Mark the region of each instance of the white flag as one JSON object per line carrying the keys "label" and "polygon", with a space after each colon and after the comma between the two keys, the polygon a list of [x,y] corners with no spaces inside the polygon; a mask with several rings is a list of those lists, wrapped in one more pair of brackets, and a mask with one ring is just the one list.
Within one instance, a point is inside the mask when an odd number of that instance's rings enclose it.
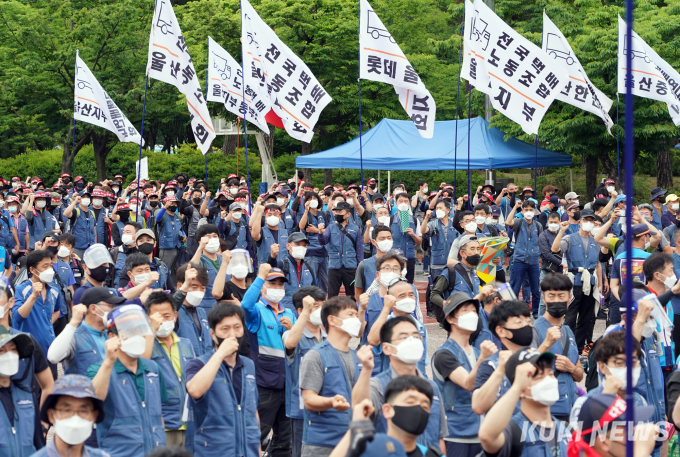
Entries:
{"label": "white flag", "polygon": [[488,74],[484,71],[480,73],[477,69],[477,64],[484,59],[480,55],[476,55],[473,49],[473,43],[479,39],[486,43],[491,39],[488,29],[488,24],[480,22],[480,28],[476,29],[473,25],[475,18],[475,8],[473,3],[469,0],[465,0],[465,6],[464,38],[463,43],[463,60],[461,72],[461,77],[465,79],[479,91],[488,95],[492,92]]}
{"label": "white flag", "polygon": [[[554,60],[541,49],[515,31],[503,21],[481,0],[475,0],[473,14],[465,35],[469,42],[471,55],[468,64],[468,73],[463,72],[462,76],[472,82],[473,76],[479,90],[488,94],[494,108],[521,126],[527,134],[536,134],[542,118],[561,89],[567,84],[568,74],[561,65],[555,65]],[[488,78],[490,87],[484,86],[484,78]]]}
{"label": "white flag", "polygon": [[208,57],[208,74],[209,82],[207,100],[215,102],[223,102],[226,109],[230,112],[242,118],[247,111],[247,120],[258,126],[264,133],[270,133],[264,117],[267,113],[263,111],[267,106],[258,94],[249,87],[245,88],[245,105],[243,101],[243,76],[241,67],[232,56],[209,36]]}
{"label": "white flag", "polygon": [[212,141],[216,136],[211,121],[206,102],[183,36],[171,5],[170,0],[157,0],[153,16],[149,46],[147,67],[146,71],[148,76],[175,86],[186,98],[191,120],[192,129],[198,146],[202,153],[206,154],[210,148]]}
{"label": "white flag", "polygon": [[641,38],[633,30],[632,35],[632,81],[626,84],[626,58],[627,54],[626,33],[627,29],[625,21],[619,15],[618,54],[618,93],[626,93],[629,85],[632,89],[632,93],[637,96],[667,102],[669,113],[675,125],[680,125],[680,75],[669,65]]}
{"label": "white flag", "polygon": [[258,100],[268,100],[267,108],[259,114],[263,116],[267,113],[270,106],[281,119],[285,129],[293,138],[309,143],[314,135],[313,129],[321,112],[332,99],[325,91],[305,63],[288,48],[259,16],[247,0],[241,0],[242,37],[244,74],[246,89],[252,88],[253,93],[258,95]]}
{"label": "white flag", "polygon": [[401,103],[422,137],[432,139],[436,112],[436,105],[433,98],[394,39],[366,0],[361,0],[360,5],[361,10],[359,27],[360,57],[360,78],[381,82],[393,85]]}
{"label": "white flag", "polygon": [[139,133],[127,118],[103,89],[85,63],[80,58],[77,51],[76,58],[76,69],[74,87],[74,118],[106,129],[116,134],[120,142],[140,143],[141,138]]}
{"label": "white flag", "polygon": [[559,64],[563,65],[569,76],[568,82],[557,95],[557,99],[592,113],[602,118],[609,133],[613,123],[608,113],[614,101],[607,97],[593,85],[568,42],[562,33],[544,12],[543,17],[543,24],[542,49]]}

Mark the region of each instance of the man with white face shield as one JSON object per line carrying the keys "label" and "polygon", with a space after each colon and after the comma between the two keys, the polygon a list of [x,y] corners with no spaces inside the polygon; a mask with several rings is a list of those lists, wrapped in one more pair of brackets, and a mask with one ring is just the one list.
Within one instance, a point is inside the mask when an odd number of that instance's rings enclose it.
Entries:
{"label": "man with white face shield", "polygon": [[112,457],[126,457],[147,454],[157,447],[162,447],[166,445],[165,429],[163,424],[161,404],[168,401],[167,391],[162,371],[155,362],[141,357],[145,351],[147,335],[153,334],[143,307],[131,304],[114,308],[107,316],[107,328],[109,335],[106,345],[106,355],[103,362],[90,366],[87,373],[92,382],[97,397],[104,399],[104,408],[107,413],[105,419],[97,426],[97,436],[100,447]]}
{"label": "man with white face shield", "polygon": [[247,276],[254,271],[250,253],[244,249],[234,249],[230,251],[225,251],[230,255],[223,255],[223,260],[214,282],[212,291],[213,297],[217,300],[235,300],[242,301],[248,287],[246,280]]}
{"label": "man with white face shield", "polygon": [[388,226],[384,225],[378,225],[374,228],[370,227],[371,221],[367,221],[367,228],[366,232],[371,232],[370,240],[371,244],[375,249],[374,255],[361,261],[358,265],[356,272],[354,284],[355,297],[358,297],[369,289],[376,279],[376,266],[378,260],[392,250],[393,244],[393,237],[392,232]]}

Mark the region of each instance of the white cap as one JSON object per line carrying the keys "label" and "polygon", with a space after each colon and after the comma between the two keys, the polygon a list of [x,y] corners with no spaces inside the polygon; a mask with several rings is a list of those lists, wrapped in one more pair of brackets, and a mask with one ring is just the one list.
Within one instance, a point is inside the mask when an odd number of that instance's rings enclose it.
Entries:
{"label": "white cap", "polygon": [[109,252],[103,244],[94,244],[86,250],[83,256],[83,260],[85,264],[88,268],[96,268],[104,264],[108,263],[113,265],[113,261],[109,253]]}

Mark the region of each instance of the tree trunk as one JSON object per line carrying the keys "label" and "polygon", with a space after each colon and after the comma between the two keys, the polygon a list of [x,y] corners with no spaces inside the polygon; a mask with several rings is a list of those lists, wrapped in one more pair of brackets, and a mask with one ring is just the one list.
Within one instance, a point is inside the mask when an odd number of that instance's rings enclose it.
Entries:
{"label": "tree trunk", "polygon": [[324,172],[324,187],[328,185],[332,185],[333,177],[333,170],[331,169],[325,169]]}
{"label": "tree trunk", "polygon": [[266,146],[271,158],[273,159],[274,153],[274,144],[276,128],[272,127],[271,129],[270,127],[270,134],[263,134],[264,136],[264,142]]}
{"label": "tree trunk", "polygon": [[609,178],[614,180],[618,183],[618,174],[617,163],[616,165],[606,152],[599,154],[600,162],[604,169],[608,177]]}
{"label": "tree trunk", "polygon": [[92,135],[95,161],[97,173],[97,179],[101,181],[106,179],[106,159],[113,146],[113,143],[110,147],[108,144],[110,136],[108,132],[107,132],[102,135],[96,134],[96,133]]}
{"label": "tree trunk", "polygon": [[[301,154],[304,156],[304,155],[308,155],[312,152],[311,148],[311,144],[303,141],[302,144]],[[306,182],[310,182],[310,184],[312,180],[311,177],[311,170],[310,168],[306,168],[305,170],[304,168],[304,181]]]}
{"label": "tree trunk", "polygon": [[665,143],[662,143],[662,148],[658,151],[656,159],[657,171],[656,175],[657,179],[657,186],[666,189],[671,188],[673,185],[671,154],[670,150]]}
{"label": "tree trunk", "polygon": [[598,160],[598,156],[590,154],[584,157],[586,172],[586,194],[587,196],[586,201],[590,201],[591,197],[594,193],[597,186]]}
{"label": "tree trunk", "polygon": [[70,174],[73,168],[73,161],[78,152],[82,149],[82,147],[89,143],[93,133],[91,128],[85,135],[84,137],[77,141],[75,145],[75,149],[73,149],[72,137],[70,142],[66,144],[62,153],[62,174],[66,173]]}
{"label": "tree trunk", "polygon": [[237,145],[237,135],[225,135],[224,142],[222,148],[222,154],[226,156],[230,155],[235,153]]}

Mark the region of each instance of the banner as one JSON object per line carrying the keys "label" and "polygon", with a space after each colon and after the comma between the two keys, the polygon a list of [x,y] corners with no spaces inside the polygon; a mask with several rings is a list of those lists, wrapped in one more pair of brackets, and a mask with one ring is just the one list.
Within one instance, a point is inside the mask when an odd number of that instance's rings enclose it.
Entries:
{"label": "banner", "polygon": [[500,237],[486,237],[478,239],[482,251],[479,264],[475,268],[478,277],[488,284],[489,283],[496,280],[496,269],[497,265],[493,263],[493,259],[499,257],[502,253],[502,249],[506,246],[509,241],[508,237],[498,236]]}
{"label": "banner", "polygon": [[626,93],[628,85],[634,95],[667,103],[669,112],[675,125],[680,125],[680,75],[669,65],[641,38],[633,30],[632,43],[632,80],[627,83],[626,78],[626,59],[628,52],[626,45],[626,24],[619,15],[618,54],[618,93]]}
{"label": "banner", "polygon": [[140,134],[104,90],[77,52],[76,57],[75,79],[74,84],[74,118],[103,128],[115,133],[120,142],[130,142],[139,144],[141,139]]}
{"label": "banner", "polygon": [[207,153],[216,135],[213,128],[205,99],[182,33],[171,5],[170,0],[157,0],[152,21],[146,73],[148,77],[162,81],[175,86],[181,93],[185,95],[191,119],[192,130],[198,146],[203,154]]}
{"label": "banner", "polygon": [[141,166],[139,160],[136,161],[135,164],[136,179],[149,180],[148,167],[148,159],[149,158],[145,157],[141,159]]}
{"label": "banner", "polygon": [[461,76],[471,82],[475,81],[479,90],[489,95],[494,108],[521,126],[526,134],[536,134],[542,118],[559,92],[568,82],[568,74],[562,65],[555,65],[554,60],[541,49],[515,31],[503,21],[481,0],[474,0],[474,12],[469,21],[466,14],[466,25],[465,38],[468,42],[470,55],[466,55],[467,61],[467,73],[462,71]]}
{"label": "banner", "polygon": [[608,114],[613,102],[594,86],[587,76],[575,53],[562,33],[544,12],[543,17],[543,25],[542,48],[544,52],[554,59],[556,63],[561,64],[568,73],[568,82],[556,96],[558,100],[592,113],[598,116],[603,120],[610,135],[610,130],[614,123]]}
{"label": "banner", "polygon": [[241,67],[232,56],[209,36],[208,53],[208,79],[209,79],[207,100],[213,102],[223,102],[226,110],[242,118],[247,111],[247,120],[253,123],[265,133],[270,133],[262,110],[267,106],[248,85],[245,89],[246,99],[244,104],[243,97],[243,76]]}
{"label": "banner", "polygon": [[360,78],[381,82],[393,85],[402,105],[423,138],[432,138],[436,113],[436,105],[433,98],[394,39],[366,0],[361,0],[360,6],[361,10],[359,27],[360,63]]}
{"label": "banner", "polygon": [[259,115],[264,116],[271,108],[281,119],[285,129],[291,137],[309,143],[314,135],[313,129],[321,112],[332,99],[326,92],[305,63],[286,46],[259,16],[247,0],[241,0],[242,37],[244,78],[246,86],[252,88],[252,99],[262,101],[264,106]]}

